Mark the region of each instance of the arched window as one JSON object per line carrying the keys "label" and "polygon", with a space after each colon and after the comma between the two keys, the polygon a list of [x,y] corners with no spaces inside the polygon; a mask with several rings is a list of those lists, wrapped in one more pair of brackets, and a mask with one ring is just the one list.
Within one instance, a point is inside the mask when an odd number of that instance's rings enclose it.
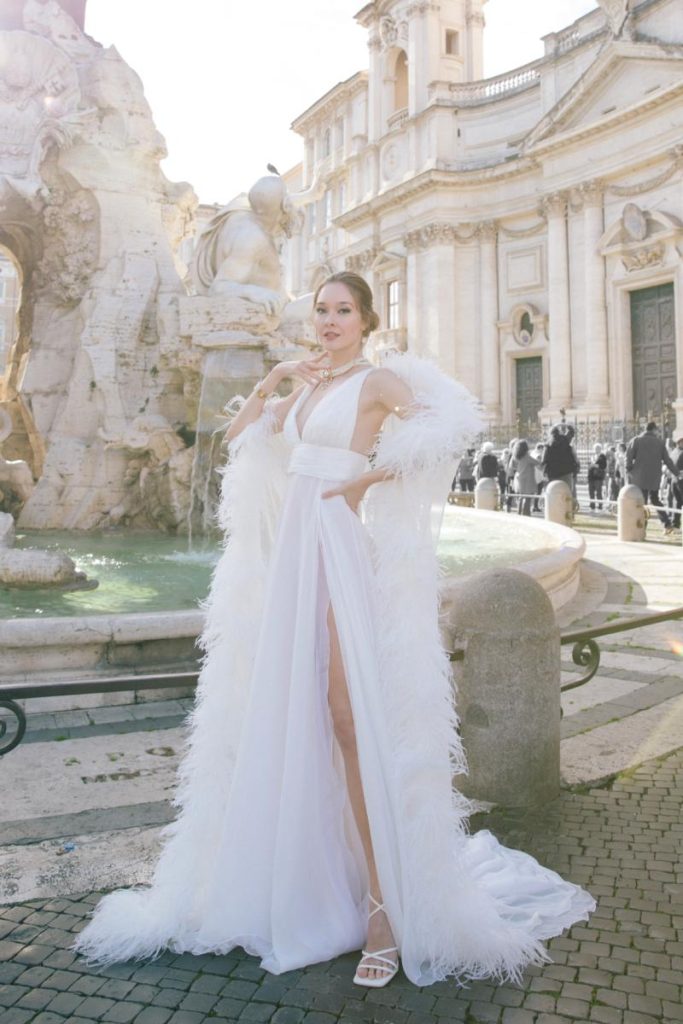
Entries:
{"label": "arched window", "polygon": [[408,107],[408,60],[405,51],[400,50],[397,56],[394,71],[394,112]]}

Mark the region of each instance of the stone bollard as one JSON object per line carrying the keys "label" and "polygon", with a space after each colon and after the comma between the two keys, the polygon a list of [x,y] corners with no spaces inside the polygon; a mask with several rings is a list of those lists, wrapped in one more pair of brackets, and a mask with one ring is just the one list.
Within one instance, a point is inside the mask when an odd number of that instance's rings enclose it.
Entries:
{"label": "stone bollard", "polygon": [[621,489],[618,496],[617,507],[618,539],[625,542],[640,542],[646,539],[646,517],[644,505],[644,497],[642,491],[635,484],[628,484]]}
{"label": "stone bollard", "polygon": [[546,520],[562,525],[570,525],[573,517],[573,496],[571,490],[564,481],[556,480],[549,483],[545,490],[545,505],[544,516]]}
{"label": "stone bollard", "polygon": [[531,577],[516,569],[492,569],[453,583],[443,592],[446,640],[451,649],[464,648],[464,661],[454,663],[460,731],[469,767],[469,776],[460,776],[455,784],[469,797],[508,806],[535,806],[557,797],[560,781],[560,642],[552,605],[543,588]]}
{"label": "stone bollard", "polygon": [[495,480],[491,478],[482,478],[477,483],[475,489],[475,509],[496,511],[498,507],[498,486]]}

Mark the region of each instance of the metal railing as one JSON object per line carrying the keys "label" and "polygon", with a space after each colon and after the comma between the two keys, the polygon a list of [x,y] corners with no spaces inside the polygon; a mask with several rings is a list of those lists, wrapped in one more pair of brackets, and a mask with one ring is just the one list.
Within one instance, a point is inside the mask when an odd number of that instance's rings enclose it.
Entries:
{"label": "metal railing", "polygon": [[561,646],[573,644],[572,659],[577,666],[588,668],[588,672],[579,679],[561,686],[562,693],[587,684],[596,674],[600,665],[601,652],[595,638],[647,627],[659,623],[683,618],[683,606],[665,612],[633,618],[593,628],[567,632],[561,635]]}
{"label": "metal railing", "polygon": [[26,729],[26,715],[24,709],[16,702],[30,698],[103,693],[114,693],[129,690],[147,690],[167,688],[196,686],[199,669],[182,672],[127,676],[99,677],[65,682],[15,683],[0,683],[0,707],[11,713],[16,720],[16,731],[9,741],[2,743],[8,732],[8,726],[5,719],[0,719],[0,756],[7,754],[22,742]]}
{"label": "metal railing", "polygon": [[[8,753],[20,744],[26,732],[26,712],[16,701],[38,697],[120,692],[127,690],[148,690],[166,688],[196,686],[200,670],[195,669],[184,672],[85,679],[70,682],[40,683],[0,683],[0,707],[11,713],[16,720],[16,733],[3,743],[8,731],[7,721],[0,719],[0,757]],[[646,627],[663,622],[683,618],[683,606],[660,613],[628,619],[602,626],[563,633],[559,639],[562,646],[573,644],[572,659],[575,665],[589,669],[581,678],[562,685],[561,692],[572,690],[588,683],[596,674],[600,665],[601,653],[595,638]],[[461,647],[451,650],[448,654],[450,662],[460,662],[465,659],[466,649]]]}

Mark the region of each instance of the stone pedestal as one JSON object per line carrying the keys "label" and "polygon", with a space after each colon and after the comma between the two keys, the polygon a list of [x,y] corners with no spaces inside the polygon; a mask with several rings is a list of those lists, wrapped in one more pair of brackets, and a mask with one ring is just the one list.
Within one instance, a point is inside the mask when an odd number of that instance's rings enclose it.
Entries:
{"label": "stone pedestal", "polygon": [[646,539],[646,519],[643,493],[635,484],[629,484],[621,489],[618,497],[617,508],[618,537],[620,541],[629,542],[640,542]]}
{"label": "stone pedestal", "polygon": [[498,508],[498,487],[496,481],[490,478],[484,478],[479,480],[475,488],[474,504],[476,509],[494,511]]}
{"label": "stone pedestal", "polygon": [[564,526],[570,525],[573,517],[573,497],[570,489],[564,481],[556,480],[549,483],[545,491],[545,503],[544,516],[546,520]]}
{"label": "stone pedestal", "polygon": [[464,647],[464,660],[456,665],[457,704],[461,722],[461,733],[469,768],[469,776],[458,778],[458,787],[470,797],[507,806],[534,806],[551,800],[558,795],[560,776],[560,642],[551,602],[542,587],[526,574],[514,569],[489,570],[462,581],[454,582],[446,595],[447,633],[454,648]]}

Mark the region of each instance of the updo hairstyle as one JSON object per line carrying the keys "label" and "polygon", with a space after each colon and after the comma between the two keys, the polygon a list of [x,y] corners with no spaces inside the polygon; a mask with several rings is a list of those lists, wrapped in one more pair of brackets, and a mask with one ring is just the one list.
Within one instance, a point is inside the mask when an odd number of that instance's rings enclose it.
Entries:
{"label": "updo hairstyle", "polygon": [[320,284],[314,293],[313,308],[317,303],[319,293],[327,284],[340,283],[347,287],[352,294],[360,313],[364,326],[362,337],[366,338],[380,326],[380,319],[373,307],[373,297],[371,288],[363,277],[351,271],[341,271],[331,275]]}

